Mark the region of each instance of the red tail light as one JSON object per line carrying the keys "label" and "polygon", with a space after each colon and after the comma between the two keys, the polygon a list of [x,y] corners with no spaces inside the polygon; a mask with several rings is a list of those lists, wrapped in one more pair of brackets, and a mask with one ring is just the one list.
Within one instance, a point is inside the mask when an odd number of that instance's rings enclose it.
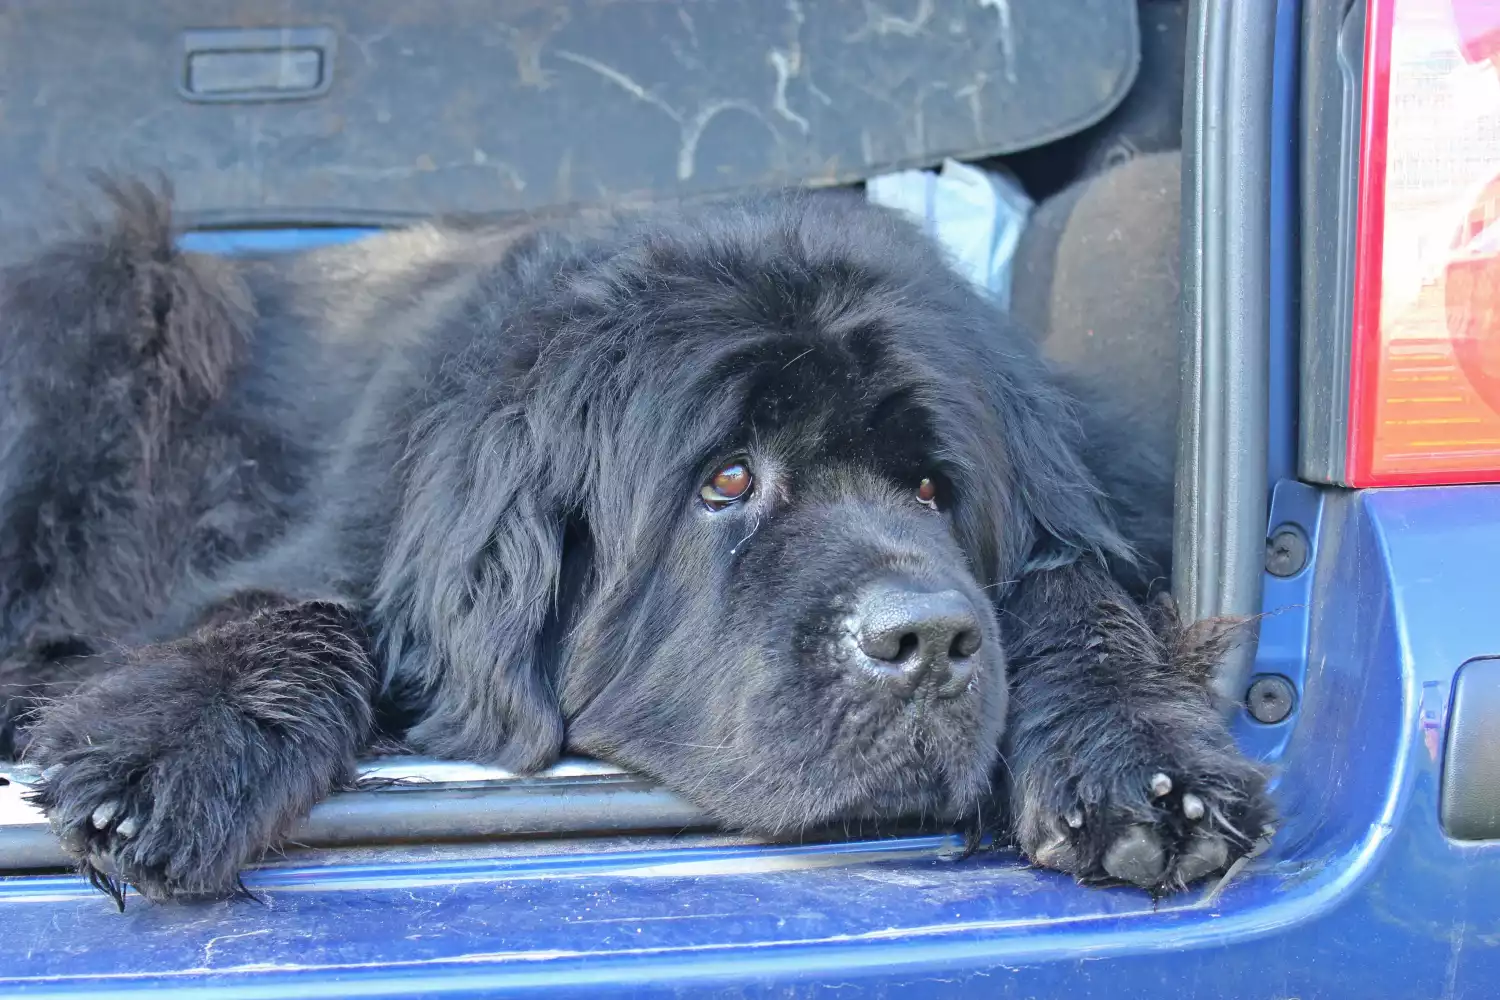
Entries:
{"label": "red tail light", "polygon": [[1346,481],[1355,486],[1500,482],[1500,0],[1371,0],[1368,8],[1356,249],[1350,405]]}

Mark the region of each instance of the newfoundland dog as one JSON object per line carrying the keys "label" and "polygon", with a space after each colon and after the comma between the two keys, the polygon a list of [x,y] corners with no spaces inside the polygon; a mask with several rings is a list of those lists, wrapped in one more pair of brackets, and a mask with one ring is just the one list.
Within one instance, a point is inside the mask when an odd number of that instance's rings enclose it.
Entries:
{"label": "newfoundland dog", "polygon": [[1148,611],[1119,518],[1084,461],[1078,419],[1030,346],[915,227],[849,193],[799,194],[556,223],[425,225],[302,254],[223,258],[179,252],[168,199],[138,184],[117,184],[108,217],[43,246],[0,278],[0,748],[42,768],[34,797],[81,868],[118,898],[128,884],[154,900],[224,893],[322,797],[349,782],[358,757],[384,738],[426,753],[534,771],[570,748],[652,776],[733,828],[770,834],[909,815],[995,830],[1039,865],[1168,892],[1223,867],[1250,846],[1270,817],[1263,771],[1237,751],[1204,683],[1218,640]]}

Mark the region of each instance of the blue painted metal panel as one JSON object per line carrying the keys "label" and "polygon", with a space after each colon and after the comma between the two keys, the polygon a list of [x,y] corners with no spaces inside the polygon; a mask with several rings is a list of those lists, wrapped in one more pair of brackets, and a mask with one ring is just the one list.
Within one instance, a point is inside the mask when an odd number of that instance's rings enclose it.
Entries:
{"label": "blue painted metal panel", "polygon": [[136,899],[123,916],[76,879],[56,876],[0,879],[0,991],[42,995],[154,988],[182,996],[489,995],[514,992],[569,996],[839,994],[860,986],[894,996],[1245,997],[1489,997],[1500,974],[1500,845],[1454,843],[1436,823],[1441,740],[1452,676],[1464,660],[1500,653],[1500,487],[1334,494],[1325,501],[1304,703],[1284,754],[1278,794],[1287,816],[1274,849],[1214,897],[1206,889],[1156,904],[1135,889],[1084,889],[1055,874],[1028,870],[1006,852],[956,862],[947,838],[804,847],[744,847],[291,869],[255,873],[248,881],[265,901],[151,908]]}
{"label": "blue painted metal panel", "polygon": [[1305,568],[1291,577],[1278,577],[1266,571],[1262,575],[1262,616],[1257,624],[1259,632],[1252,677],[1276,674],[1286,678],[1298,692],[1291,715],[1278,724],[1263,724],[1255,721],[1242,705],[1235,719],[1235,734],[1240,746],[1260,760],[1278,762],[1297,723],[1305,684],[1315,574],[1313,557],[1319,550],[1325,491],[1291,479],[1275,483],[1269,508],[1268,533],[1286,527],[1300,531],[1307,542],[1309,557]]}
{"label": "blue painted metal panel", "polygon": [[285,228],[254,230],[203,230],[184,234],[179,242],[184,249],[200,253],[229,254],[248,252],[283,252],[308,249],[350,241],[378,231],[374,229],[355,227],[328,227],[324,228]]}

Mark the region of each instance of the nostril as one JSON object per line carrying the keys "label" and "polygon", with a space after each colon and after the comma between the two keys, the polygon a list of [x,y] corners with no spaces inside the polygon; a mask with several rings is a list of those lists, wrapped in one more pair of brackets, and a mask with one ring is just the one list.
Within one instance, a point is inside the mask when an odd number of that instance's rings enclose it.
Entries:
{"label": "nostril", "polygon": [[918,654],[921,643],[919,636],[913,632],[908,632],[901,635],[894,655],[891,660],[897,663],[904,663]]}
{"label": "nostril", "polygon": [[949,655],[951,659],[962,659],[974,656],[982,646],[982,635],[975,629],[964,629],[959,631],[952,641],[949,648]]}

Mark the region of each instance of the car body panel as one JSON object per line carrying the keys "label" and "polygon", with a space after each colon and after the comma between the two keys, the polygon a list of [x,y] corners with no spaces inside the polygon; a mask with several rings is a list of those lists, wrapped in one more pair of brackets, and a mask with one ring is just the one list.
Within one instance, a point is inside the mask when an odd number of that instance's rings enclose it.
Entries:
{"label": "car body panel", "polygon": [[1453,674],[1467,660],[1500,652],[1500,574],[1500,487],[1337,493],[1324,507],[1305,702],[1282,761],[1277,796],[1288,814],[1273,848],[1217,892],[1212,885],[1156,902],[1135,889],[1083,887],[998,850],[959,861],[957,840],[941,837],[798,847],[718,847],[270,869],[246,877],[260,900],[152,907],[133,897],[123,916],[76,877],[38,876],[0,879],[0,989],[47,996],[143,988],[239,996],[474,995],[520,991],[583,996],[772,995],[792,987],[813,996],[855,985],[900,996],[1037,995],[1160,997],[1164,990],[1226,997],[1487,995],[1500,974],[1500,845],[1450,842],[1437,824],[1442,730]]}

